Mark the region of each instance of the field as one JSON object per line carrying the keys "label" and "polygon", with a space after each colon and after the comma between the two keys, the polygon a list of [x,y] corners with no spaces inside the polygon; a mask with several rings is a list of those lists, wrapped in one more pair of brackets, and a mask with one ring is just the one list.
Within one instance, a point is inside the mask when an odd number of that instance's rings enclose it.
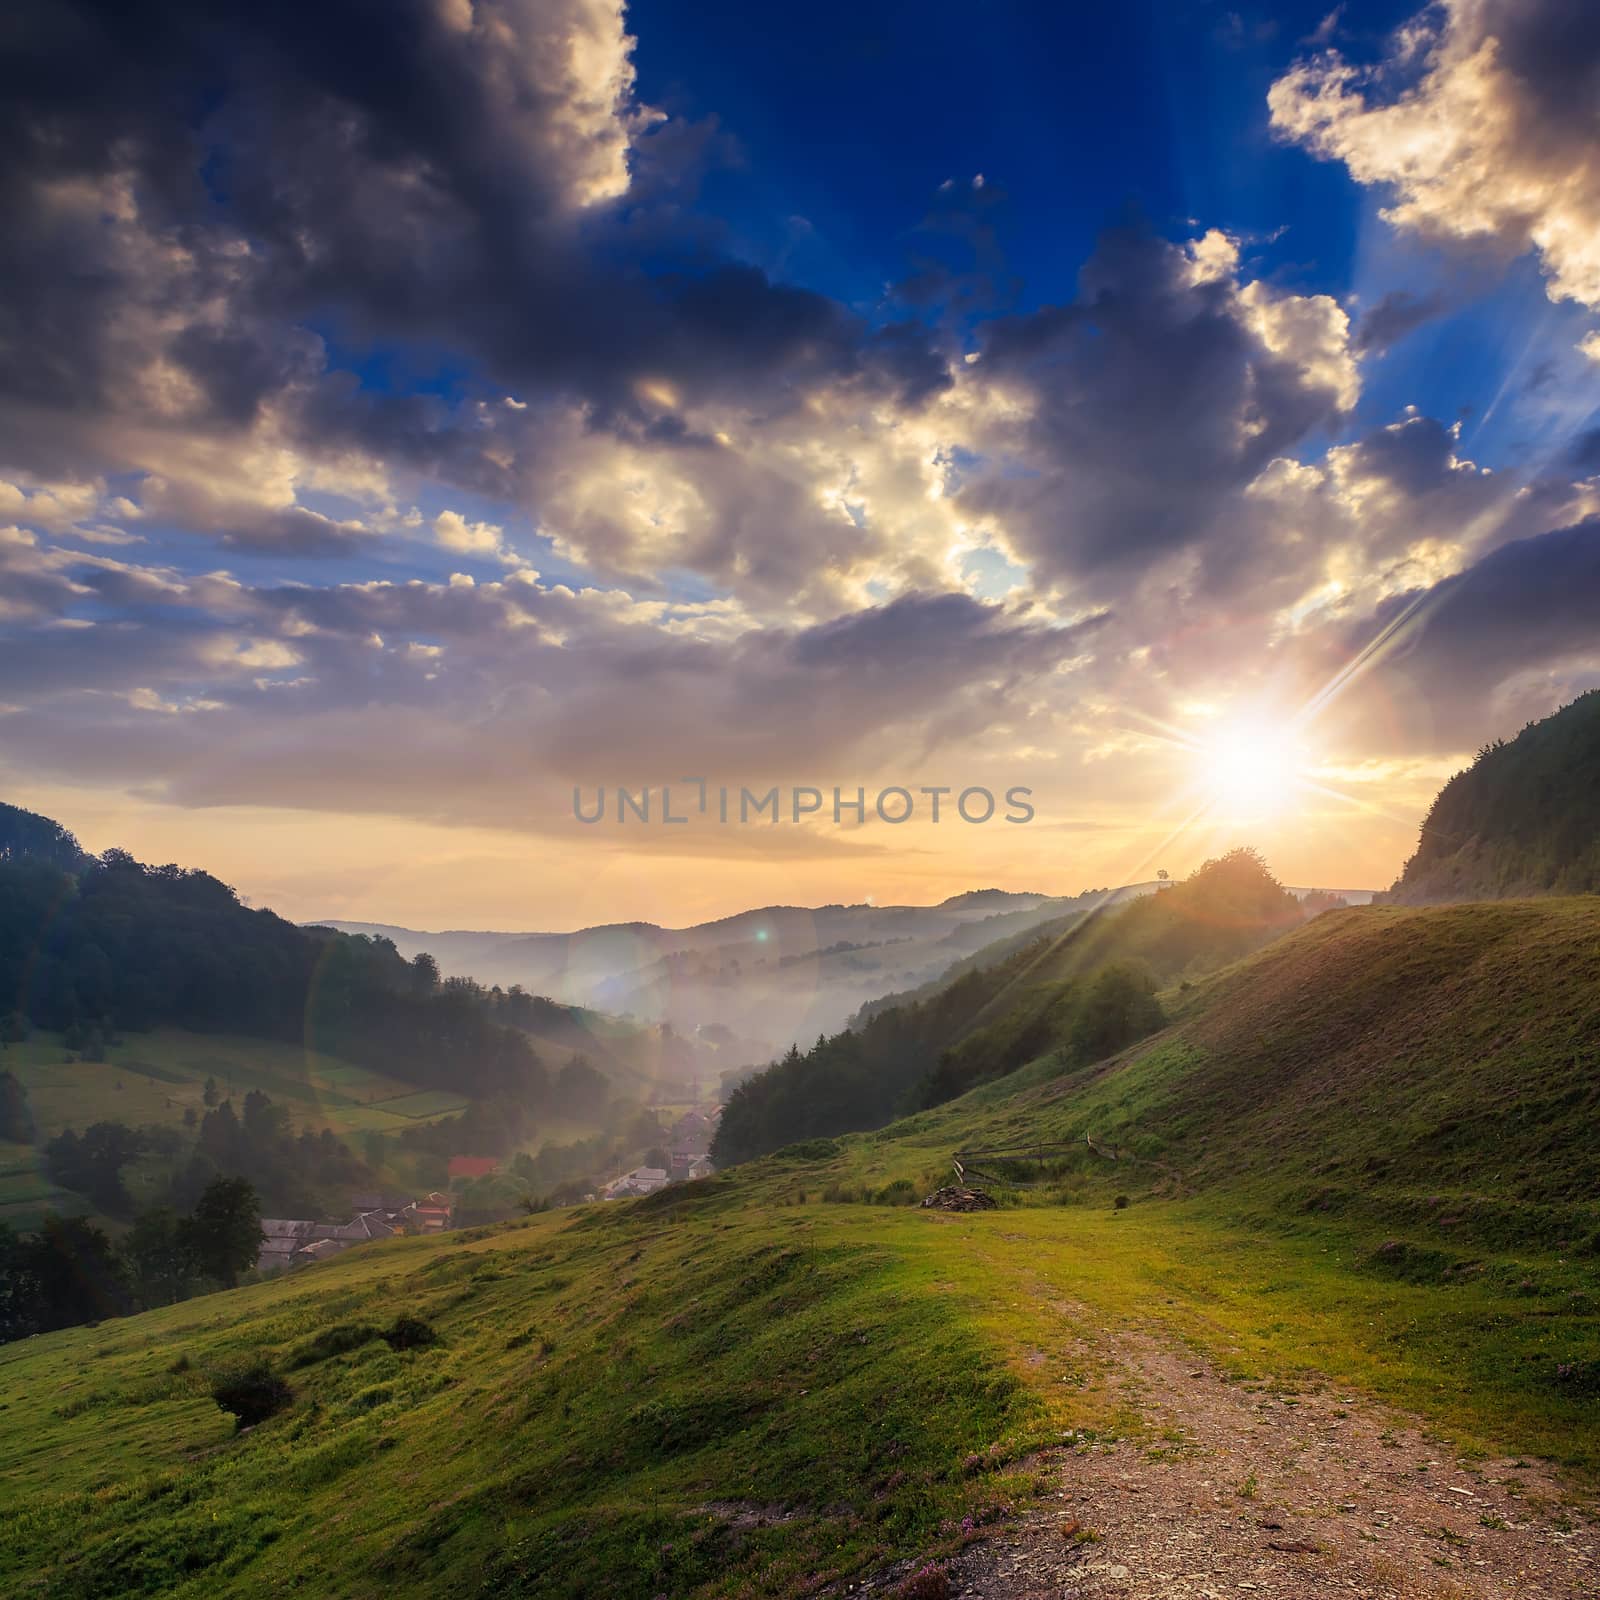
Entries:
{"label": "field", "polygon": [[[1547,1303],[1527,1363],[1507,1360],[1503,1331],[1515,1297],[1481,1284],[1452,1294],[1369,1275],[1335,1243],[1253,1237],[1186,1205],[1035,1207],[955,1217],[884,1205],[781,1200],[800,1170],[792,1160],[691,1187],[664,1203],[557,1214],[494,1230],[369,1247],[283,1281],[0,1349],[0,1491],[18,1510],[0,1537],[0,1580],[50,1596],[260,1594],[292,1575],[311,1592],[364,1595],[779,1595],[959,1548],[962,1516],[982,1522],[1048,1491],[1037,1453],[1074,1439],[1134,1438],[1161,1447],[1093,1354],[1103,1330],[1120,1322],[1159,1330],[1213,1356],[1236,1382],[1290,1396],[1324,1382],[1414,1411],[1438,1430],[1437,1454],[1536,1449],[1590,1475],[1600,1466],[1590,1401],[1558,1393],[1556,1362],[1600,1358],[1593,1316]],[[209,1398],[210,1374],[259,1354],[285,1369],[297,1393],[292,1412],[240,1437]],[[315,1332],[354,1321],[381,1324],[400,1311],[427,1318],[442,1336],[435,1348],[396,1354],[381,1342],[297,1366]]]}
{"label": "field", "polygon": [[[1257,1490],[1250,1454],[1269,1429],[1288,1460],[1311,1427],[1360,1429],[1428,1520],[1403,1538],[1382,1519],[1360,1533],[1400,1577],[1353,1591],[1380,1595],[1579,1594],[1600,1482],[1600,1250],[1592,1114],[1600,904],[1334,912],[1201,985],[1172,993],[1173,1026],[1118,1058],[1066,1075],[1048,1061],[880,1132],[794,1146],[764,1161],[635,1203],[548,1214],[498,1228],[364,1247],[294,1277],[0,1349],[0,1493],[16,1510],[0,1533],[0,1589],[71,1600],[138,1594],[259,1596],[288,1587],[340,1596],[796,1597],[979,1554],[987,1532],[1028,1525],[1061,1550],[1058,1523],[1037,1521],[1074,1471],[1159,1474],[1198,1448],[1129,1381],[1128,1351],[1155,1340],[1178,1372],[1237,1393],[1248,1431],[1215,1457],[1230,1486],[1218,1515],[1233,1529]],[[1043,1162],[991,1162],[1000,1209],[959,1215],[917,1208],[960,1148],[1024,1141],[1058,1145]],[[209,1397],[215,1374],[263,1357],[295,1390],[287,1412],[241,1434]],[[1350,1509],[1306,1481],[1274,1511],[1324,1526]],[[396,1352],[376,1334],[402,1312],[432,1324],[438,1344]],[[1485,1588],[1483,1574],[1523,1572],[1526,1551],[1562,1584]],[[1373,1551],[1349,1528],[1347,1576]]]}
{"label": "field", "polygon": [[44,1173],[42,1157],[39,1152],[25,1145],[0,1142],[0,1222],[21,1229],[34,1227],[45,1211],[53,1211],[60,1214],[78,1214],[88,1209],[82,1198],[54,1185]]}
{"label": "field", "polygon": [[181,1124],[186,1109],[203,1115],[206,1079],[214,1079],[220,1096],[239,1100],[253,1089],[288,1107],[295,1126],[350,1135],[369,1131],[396,1132],[415,1122],[458,1112],[468,1103],[463,1096],[432,1091],[305,1048],[253,1038],[158,1029],[144,1034],[129,1034],[108,1049],[106,1062],[71,1061],[58,1036],[41,1033],[4,1051],[3,1064],[23,1080],[42,1137],[105,1118],[131,1124]]}

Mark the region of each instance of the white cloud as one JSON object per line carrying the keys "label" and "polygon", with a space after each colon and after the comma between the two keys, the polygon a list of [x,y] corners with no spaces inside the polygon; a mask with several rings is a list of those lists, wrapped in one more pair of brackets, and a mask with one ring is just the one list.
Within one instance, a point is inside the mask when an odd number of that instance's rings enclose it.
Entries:
{"label": "white cloud", "polygon": [[504,547],[504,531],[500,526],[483,521],[469,523],[460,513],[446,509],[435,517],[433,527],[437,542],[444,548],[459,553],[483,555],[499,559],[512,559]]}
{"label": "white cloud", "polygon": [[1346,165],[1357,183],[1390,186],[1395,198],[1382,214],[1396,227],[1449,238],[1486,241],[1514,251],[1537,250],[1553,297],[1600,307],[1600,147],[1595,138],[1593,89],[1600,35],[1581,0],[1440,0],[1396,34],[1389,59],[1373,69],[1356,66],[1331,51],[1297,64],[1271,87],[1268,99],[1273,126],[1281,136]]}

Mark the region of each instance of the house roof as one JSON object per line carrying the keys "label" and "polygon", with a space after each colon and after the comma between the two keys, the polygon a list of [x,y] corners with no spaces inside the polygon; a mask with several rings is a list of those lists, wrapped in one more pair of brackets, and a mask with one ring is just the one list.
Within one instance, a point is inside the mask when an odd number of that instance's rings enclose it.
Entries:
{"label": "house roof", "polygon": [[494,1172],[499,1167],[499,1159],[492,1156],[457,1155],[450,1158],[448,1166],[448,1174],[451,1180],[458,1178],[476,1178],[486,1176]]}

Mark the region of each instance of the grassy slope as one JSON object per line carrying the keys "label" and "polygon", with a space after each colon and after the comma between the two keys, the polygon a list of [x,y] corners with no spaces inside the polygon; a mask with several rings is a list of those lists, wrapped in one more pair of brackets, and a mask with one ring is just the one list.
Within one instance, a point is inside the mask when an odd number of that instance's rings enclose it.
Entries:
{"label": "grassy slope", "polygon": [[[915,1155],[945,1157],[957,1147],[1093,1137],[1143,1159],[1123,1172],[1124,1187],[1225,1193],[1236,1208],[1301,1206],[1396,1224],[1413,1222],[1470,1245],[1574,1243],[1600,1249],[1600,1142],[1593,1137],[1600,1105],[1600,898],[1415,909],[1378,907],[1332,912],[1196,987],[1162,997],[1179,1018],[1167,1031],[1113,1060],[1058,1078],[1044,1061],[963,1099],[883,1131],[897,1155],[891,1176],[924,1177]],[[1105,1164],[1086,1151],[1077,1166],[1101,1174]]]}
{"label": "grassy slope", "polygon": [[134,1125],[157,1124],[180,1126],[186,1109],[204,1114],[203,1091],[207,1077],[215,1077],[220,1095],[238,1100],[257,1088],[287,1108],[296,1126],[351,1135],[375,1129],[395,1133],[416,1121],[461,1110],[468,1102],[458,1095],[418,1091],[417,1086],[306,1048],[261,1039],[163,1029],[129,1034],[108,1050],[106,1063],[70,1062],[58,1036],[38,1032],[23,1044],[7,1047],[3,1063],[23,1080],[40,1134],[47,1139],[65,1128],[108,1118]]}
{"label": "grassy slope", "polygon": [[[276,1283],[0,1350],[1,1493],[19,1511],[0,1532],[0,1587],[13,1593],[29,1574],[49,1596],[257,1593],[291,1573],[308,1593],[656,1596],[716,1584],[723,1592],[774,1593],[823,1565],[848,1568],[939,1541],[939,1525],[984,1499],[1014,1498],[1029,1482],[1003,1472],[968,1475],[966,1456],[995,1444],[1006,1459],[1043,1437],[1048,1413],[978,1334],[983,1308],[969,1289],[940,1298],[937,1234],[903,1228],[908,1214],[801,1210],[729,1212],[713,1204],[668,1213],[545,1218],[493,1234],[379,1245]],[[295,1411],[238,1439],[208,1398],[205,1371],[268,1348],[285,1364],[312,1329],[358,1316],[386,1317],[401,1309],[430,1318],[445,1337],[436,1348],[396,1355],[381,1343],[295,1371]],[[804,1512],[739,1534],[700,1507],[727,1500]]]}
{"label": "grassy slope", "polygon": [[[0,1587],[52,1595],[267,1593],[298,1578],[307,1593],[680,1596],[799,1593],[815,1574],[855,1573],[950,1546],[954,1518],[1031,1492],[1024,1452],[1073,1428],[1136,1430],[1079,1341],[1122,1318],[1160,1323],[1216,1352],[1244,1382],[1316,1372],[1421,1412],[1458,1446],[1524,1449],[1600,1472],[1597,1399],[1560,1370],[1599,1375],[1592,1104],[1600,903],[1550,902],[1417,913],[1389,909],[1333,913],[1184,995],[1176,1026],[1116,1064],[1052,1082],[1039,1066],[891,1129],[798,1150],[637,1206],[555,1214],[489,1233],[374,1246],[280,1282],[0,1350],[0,1495],[20,1508],[0,1533]],[[1016,1209],[959,1218],[880,1204],[825,1204],[824,1194],[901,1198],[940,1175],[955,1144],[1079,1134],[1135,1145],[1140,1162],[1075,1156]],[[293,1411],[236,1440],[207,1397],[206,1371],[264,1349],[283,1364],[318,1326],[406,1310],[435,1321],[444,1345],[398,1356],[379,1343],[296,1372]],[[754,1527],[756,1507],[797,1512]]]}
{"label": "grassy slope", "polygon": [[[69,1125],[79,1130],[98,1120],[116,1120],[132,1126],[181,1126],[186,1109],[204,1115],[204,1082],[214,1076],[221,1096],[239,1101],[256,1088],[286,1108],[296,1129],[332,1130],[360,1152],[362,1135],[374,1131],[396,1136],[406,1128],[461,1111],[469,1102],[462,1095],[429,1090],[310,1049],[251,1037],[196,1033],[166,1028],[126,1036],[107,1050],[106,1062],[71,1061],[58,1035],[41,1032],[5,1049],[0,1062],[24,1083],[38,1130],[37,1149],[0,1143],[0,1220],[23,1232],[38,1226],[44,1212],[81,1213],[85,1201],[52,1184],[44,1171],[42,1144]],[[552,1117],[540,1125],[533,1145],[582,1139],[597,1131],[593,1122]],[[146,1199],[137,1167],[128,1176],[136,1199]],[[402,1154],[391,1150],[391,1158],[402,1163],[395,1177],[410,1182]]]}

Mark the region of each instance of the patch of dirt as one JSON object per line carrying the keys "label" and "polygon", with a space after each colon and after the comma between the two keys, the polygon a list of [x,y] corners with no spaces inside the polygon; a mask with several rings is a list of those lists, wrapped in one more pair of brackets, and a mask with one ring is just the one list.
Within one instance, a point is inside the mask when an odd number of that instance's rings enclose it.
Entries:
{"label": "patch of dirt", "polygon": [[784,1524],[796,1519],[801,1513],[791,1507],[747,1501],[724,1500],[708,1502],[694,1508],[697,1513],[712,1516],[734,1530],[746,1531]]}
{"label": "patch of dirt", "polygon": [[998,1203],[987,1192],[956,1185],[940,1187],[924,1198],[921,1204],[922,1208],[956,1212],[969,1212],[996,1209]]}
{"label": "patch of dirt", "polygon": [[[1138,1438],[1068,1440],[1044,1465],[1060,1477],[1054,1500],[966,1548],[947,1565],[951,1596],[977,1600],[1293,1600],[1355,1596],[1365,1600],[1600,1600],[1600,1525],[1594,1500],[1577,1495],[1544,1468],[1511,1458],[1461,1463],[1419,1427],[1348,1391],[1229,1381],[1217,1368],[1183,1348],[1140,1331],[1107,1329],[1092,1348],[1145,1424]],[[1087,1313],[1070,1307],[1073,1322],[1092,1325]]]}

